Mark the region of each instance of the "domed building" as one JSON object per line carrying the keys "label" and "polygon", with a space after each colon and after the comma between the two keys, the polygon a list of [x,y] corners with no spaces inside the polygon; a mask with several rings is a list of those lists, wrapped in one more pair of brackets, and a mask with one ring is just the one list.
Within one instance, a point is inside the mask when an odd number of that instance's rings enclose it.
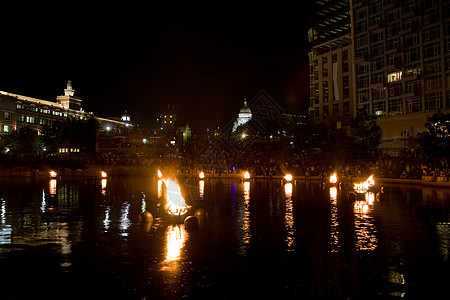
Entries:
{"label": "domed building", "polygon": [[239,126],[241,126],[245,124],[250,121],[252,117],[252,113],[250,108],[247,106],[247,102],[248,101],[244,100],[244,104],[242,108],[241,108],[237,118],[233,125],[232,133],[233,132],[235,132]]}

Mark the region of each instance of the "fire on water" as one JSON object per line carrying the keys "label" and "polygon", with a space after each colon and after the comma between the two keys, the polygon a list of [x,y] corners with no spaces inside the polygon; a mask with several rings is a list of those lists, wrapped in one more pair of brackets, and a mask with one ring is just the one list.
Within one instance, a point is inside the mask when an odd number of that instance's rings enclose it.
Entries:
{"label": "fire on water", "polygon": [[337,174],[336,172],[332,174],[329,179],[330,183],[334,184],[337,183]]}
{"label": "fire on water", "polygon": [[166,185],[167,191],[167,199],[165,209],[167,213],[173,216],[182,216],[188,212],[191,206],[187,205],[184,199],[181,194],[179,186],[175,180],[163,179],[164,184]]}
{"label": "fire on water", "polygon": [[371,175],[366,181],[359,183],[354,183],[354,188],[355,192],[360,193],[366,193],[369,189],[371,187],[375,185],[375,182],[373,178],[373,175]]}

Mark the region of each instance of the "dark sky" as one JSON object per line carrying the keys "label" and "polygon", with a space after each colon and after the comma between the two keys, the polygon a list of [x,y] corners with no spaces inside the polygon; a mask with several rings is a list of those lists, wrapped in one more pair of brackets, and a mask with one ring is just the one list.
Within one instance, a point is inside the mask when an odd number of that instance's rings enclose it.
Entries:
{"label": "dark sky", "polygon": [[156,118],[169,103],[174,104],[180,120],[187,120],[198,130],[224,122],[242,106],[243,98],[252,99],[261,89],[265,91],[288,112],[301,112],[307,108],[308,96],[308,82],[306,18],[308,14],[307,6],[302,7],[270,3],[251,6],[233,6],[227,2],[198,7],[180,7],[173,3],[168,7],[154,6],[153,2],[143,3],[141,7],[120,3],[116,6],[106,5],[102,7],[81,6],[75,2],[66,5],[45,7],[41,5],[11,8],[0,21],[2,41],[1,46],[2,63],[1,67],[0,90],[53,101],[62,93],[68,79],[72,80],[76,95],[83,99],[82,107],[98,116],[118,116],[126,109],[142,127],[152,127]]}

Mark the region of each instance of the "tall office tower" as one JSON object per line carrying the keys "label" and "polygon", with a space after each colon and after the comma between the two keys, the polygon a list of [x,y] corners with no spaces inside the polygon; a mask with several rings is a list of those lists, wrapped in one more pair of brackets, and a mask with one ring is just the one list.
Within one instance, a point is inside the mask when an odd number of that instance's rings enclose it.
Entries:
{"label": "tall office tower", "polygon": [[388,151],[402,146],[398,141],[404,139],[413,126],[415,130],[423,131],[426,118],[439,111],[448,112],[450,104],[450,0],[355,0],[351,2],[352,24],[352,36],[354,51],[355,89],[357,109],[370,115],[377,117],[377,122],[383,128],[384,142],[383,147]]}
{"label": "tall office tower", "polygon": [[354,115],[354,101],[352,84],[353,74],[352,65],[353,57],[351,45],[350,14],[350,5],[349,1],[318,0],[313,2],[312,7],[313,14],[308,35],[310,46],[309,58],[310,74],[310,102],[309,113],[316,122],[321,122],[336,123],[338,127],[343,123],[348,123]]}

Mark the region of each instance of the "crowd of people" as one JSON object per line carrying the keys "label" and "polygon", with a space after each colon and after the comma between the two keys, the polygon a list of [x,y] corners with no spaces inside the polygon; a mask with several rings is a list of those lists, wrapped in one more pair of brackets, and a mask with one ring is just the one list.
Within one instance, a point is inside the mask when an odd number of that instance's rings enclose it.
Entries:
{"label": "crowd of people", "polygon": [[177,167],[181,173],[187,173],[203,171],[211,174],[220,175],[237,173],[247,170],[252,174],[256,176],[270,177],[290,173],[295,176],[316,177],[328,177],[335,172],[344,177],[363,177],[373,175],[383,178],[422,179],[426,177],[428,181],[435,181],[439,179],[443,181],[449,181],[450,173],[450,162],[448,158],[420,158],[403,155],[396,157],[385,156],[381,155],[376,158],[368,159],[327,159],[325,155],[317,155],[313,158],[309,158],[297,152],[279,149],[275,146],[270,144],[255,144],[237,153],[231,153],[220,147],[214,146],[202,148],[198,145],[192,148],[181,149],[178,155]]}
{"label": "crowd of people", "polygon": [[7,155],[3,155],[0,161],[3,168],[16,165],[32,165],[50,163],[60,163],[70,168],[80,168],[84,165],[131,166],[141,166],[160,169],[169,168],[176,170],[182,174],[196,174],[201,171],[218,176],[233,174],[239,174],[244,170],[248,171],[254,176],[270,177],[283,175],[289,172],[295,176],[316,177],[328,177],[336,171],[340,177],[363,177],[373,175],[382,178],[424,179],[430,181],[449,181],[450,173],[450,158],[428,158],[403,155],[398,157],[380,156],[370,159],[346,159],[326,156],[319,153],[313,156],[287,147],[282,148],[276,143],[267,143],[235,146],[229,144],[213,143],[209,140],[196,142],[155,157],[124,157],[117,155],[100,155],[84,157],[74,156],[70,158],[46,157],[19,157]]}

